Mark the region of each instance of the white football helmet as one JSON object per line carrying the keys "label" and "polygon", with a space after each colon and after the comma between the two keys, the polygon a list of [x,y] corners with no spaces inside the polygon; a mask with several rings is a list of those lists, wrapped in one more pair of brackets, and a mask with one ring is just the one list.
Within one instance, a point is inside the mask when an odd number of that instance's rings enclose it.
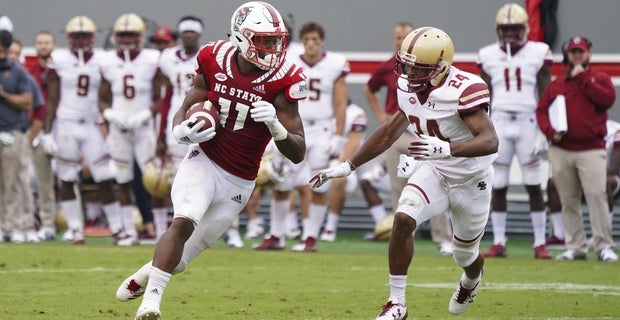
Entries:
{"label": "white football helmet", "polygon": [[87,51],[91,51],[94,45],[95,39],[95,34],[97,30],[95,23],[89,18],[85,16],[75,16],[69,20],[65,28],[65,32],[67,36],[67,40],[70,48],[74,52],[81,49],[85,52]]}
{"label": "white football helmet", "polygon": [[279,67],[284,60],[289,39],[289,35],[281,15],[274,7],[265,2],[252,1],[244,4],[236,9],[231,19],[231,29],[229,37],[231,43],[237,47],[242,57],[263,70],[273,69]]}
{"label": "white football helmet", "polygon": [[508,43],[513,49],[522,46],[527,40],[527,36],[529,32],[529,17],[526,11],[519,5],[515,3],[509,3],[501,7],[497,13],[495,20],[496,30],[501,47],[505,47]]}
{"label": "white football helmet", "polygon": [[170,195],[173,177],[173,170],[171,161],[160,157],[156,157],[147,162],[142,173],[142,179],[145,189],[153,196],[159,198],[164,198]]}
{"label": "white football helmet", "polygon": [[397,62],[395,67],[395,71],[398,76],[407,80],[407,88],[398,88],[404,91],[411,92],[419,92],[424,90],[431,86],[438,86],[447,74],[453,61],[454,53],[454,47],[450,36],[440,29],[432,27],[421,27],[410,32],[403,41],[400,49],[397,54]]}
{"label": "white football helmet", "polygon": [[141,17],[134,13],[128,13],[120,16],[115,22],[113,26],[114,38],[118,51],[127,50],[139,50],[141,47],[144,40],[144,34],[147,26]]}

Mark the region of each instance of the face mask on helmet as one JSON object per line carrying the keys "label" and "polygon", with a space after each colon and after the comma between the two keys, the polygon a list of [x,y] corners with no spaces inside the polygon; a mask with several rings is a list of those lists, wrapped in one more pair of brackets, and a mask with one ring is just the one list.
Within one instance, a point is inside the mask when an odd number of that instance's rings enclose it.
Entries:
{"label": "face mask on helmet", "polygon": [[285,25],[279,12],[269,4],[262,2],[248,2],[239,7],[232,16],[230,40],[232,44],[236,46],[243,58],[264,70],[274,69],[280,66],[284,60],[289,39],[289,36]]}
{"label": "face mask on helmet", "polygon": [[451,39],[446,33],[439,29],[431,27],[423,27],[415,30],[408,34],[404,40],[396,57],[397,61],[395,67],[395,71],[398,77],[407,81],[398,80],[398,89],[408,92],[420,92],[425,90],[432,86],[439,85],[448,72],[453,59],[454,49]]}
{"label": "face mask on helmet", "polygon": [[529,27],[528,23],[529,17],[524,9],[516,3],[510,3],[503,6],[498,12],[495,20],[497,36],[501,47],[505,48],[508,44],[513,48],[521,47],[527,40],[527,35],[529,31]]}

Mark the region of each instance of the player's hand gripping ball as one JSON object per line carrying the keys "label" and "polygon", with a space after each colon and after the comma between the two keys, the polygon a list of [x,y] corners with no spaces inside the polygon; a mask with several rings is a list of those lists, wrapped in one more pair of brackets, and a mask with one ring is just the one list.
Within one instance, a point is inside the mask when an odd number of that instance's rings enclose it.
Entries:
{"label": "player's hand gripping ball", "polygon": [[209,100],[201,102],[192,105],[187,111],[185,117],[186,120],[191,120],[190,125],[189,123],[190,128],[199,122],[204,120],[204,123],[201,128],[198,132],[206,130],[213,127],[216,131],[220,125],[219,120],[219,113],[217,109]]}

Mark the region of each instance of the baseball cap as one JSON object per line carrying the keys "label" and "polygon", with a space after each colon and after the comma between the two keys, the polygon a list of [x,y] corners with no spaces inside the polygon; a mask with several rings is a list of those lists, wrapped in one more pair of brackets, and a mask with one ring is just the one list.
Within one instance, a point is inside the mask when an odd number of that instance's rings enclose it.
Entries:
{"label": "baseball cap", "polygon": [[159,27],[154,34],[149,39],[149,41],[153,42],[154,41],[163,41],[170,42],[175,41],[175,37],[171,29],[168,27],[162,26],[164,27]]}
{"label": "baseball cap", "polygon": [[575,49],[579,49],[584,51],[585,52],[589,52],[590,50],[590,46],[589,42],[586,38],[578,36],[571,38],[567,47],[568,51]]}
{"label": "baseball cap", "polygon": [[13,31],[13,24],[11,20],[6,16],[2,15],[4,16],[0,16],[0,30],[4,30],[8,31],[12,33]]}

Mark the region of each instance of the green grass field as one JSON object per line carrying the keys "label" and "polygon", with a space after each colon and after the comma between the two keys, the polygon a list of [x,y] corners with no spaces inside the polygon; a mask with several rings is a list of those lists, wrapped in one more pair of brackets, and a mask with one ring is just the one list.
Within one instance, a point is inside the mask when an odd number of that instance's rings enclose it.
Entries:
{"label": "green grass field", "polygon": [[[360,234],[340,234],[336,243],[321,243],[317,253],[273,252],[255,252],[249,249],[251,243],[247,241],[245,249],[229,249],[221,242],[194,260],[185,273],[174,276],[165,293],[162,307],[163,319],[374,319],[389,295],[386,242],[372,243],[362,242]],[[534,261],[528,241],[510,241],[508,259],[487,259],[482,287],[475,303],[466,313],[457,317],[451,316],[447,310],[448,301],[461,273],[450,257],[440,257],[432,241],[419,239],[408,280],[407,296],[410,319],[620,319],[620,264],[598,262],[592,253],[588,261]],[[0,243],[0,319],[132,319],[140,301],[121,303],[116,300],[115,293],[119,282],[152,257],[154,246],[123,248],[112,246],[109,239],[87,238],[87,245],[81,246],[58,242],[16,245]]]}

